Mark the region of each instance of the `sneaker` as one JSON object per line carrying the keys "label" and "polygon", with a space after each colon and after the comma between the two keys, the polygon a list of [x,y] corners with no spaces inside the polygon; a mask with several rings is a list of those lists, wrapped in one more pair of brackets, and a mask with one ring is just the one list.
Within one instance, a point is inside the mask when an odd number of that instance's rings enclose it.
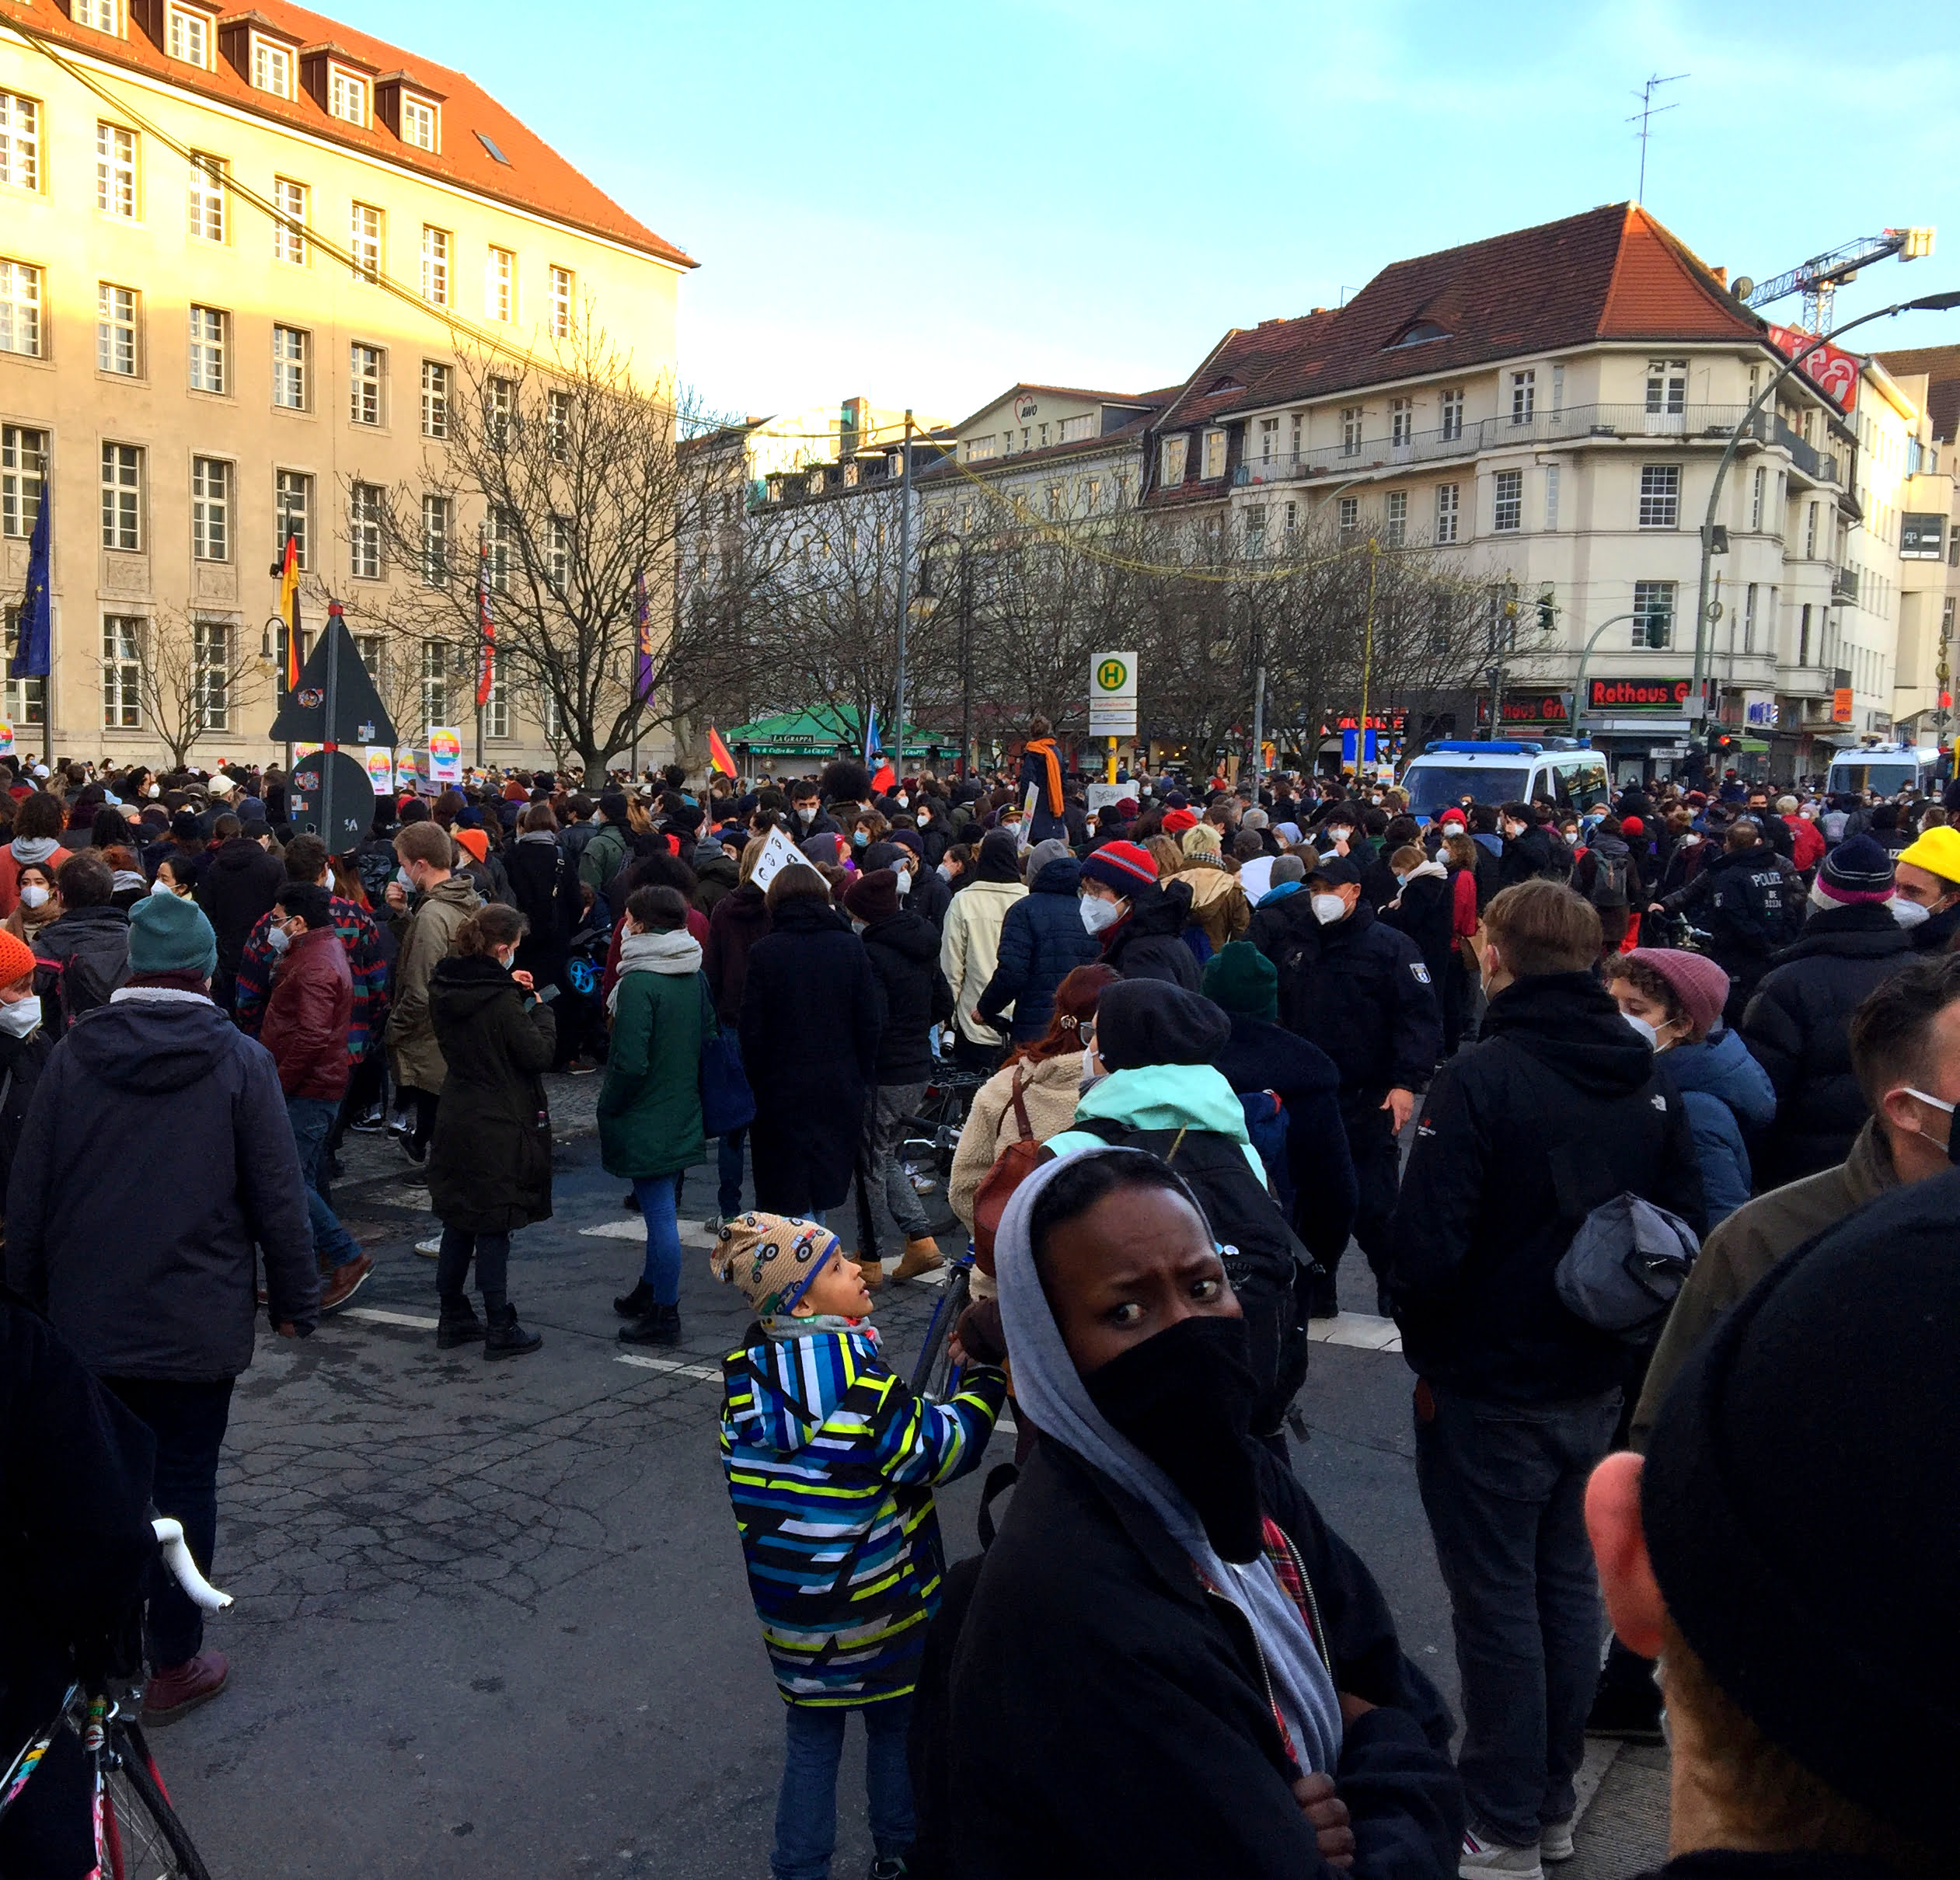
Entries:
{"label": "sneaker", "polygon": [[707,1218],[702,1223],[702,1231],[711,1237],[718,1239],[722,1228],[724,1217],[719,1212]]}
{"label": "sneaker", "polygon": [[1501,1875],[1506,1880],[1543,1880],[1540,1847],[1536,1841],[1523,1846],[1510,1846],[1488,1840],[1473,1829],[1466,1829],[1460,1849],[1459,1867],[1460,1880],[1482,1880],[1483,1876]]}
{"label": "sneaker", "polygon": [[159,1725],[173,1722],[221,1693],[228,1680],[228,1664],[222,1652],[209,1649],[177,1665],[158,1669],[145,1686],[142,1721],[147,1725]]}
{"label": "sneaker", "polygon": [[905,1880],[910,1871],[907,1860],[901,1856],[874,1860],[868,1870],[868,1880]]}
{"label": "sneaker", "polygon": [[943,1257],[934,1239],[929,1236],[908,1240],[899,1264],[890,1277],[894,1283],[908,1282],[941,1268]]}
{"label": "sneaker", "polygon": [[381,1107],[376,1104],[352,1121],[349,1126],[354,1132],[365,1134],[381,1133],[387,1125],[387,1120]]}
{"label": "sneaker", "polygon": [[1554,1864],[1561,1864],[1574,1858],[1576,1852],[1574,1837],[1575,1817],[1569,1816],[1562,1820],[1541,1824],[1540,1847],[1541,1861]]}
{"label": "sneaker", "polygon": [[419,1167],[426,1163],[427,1150],[426,1143],[417,1143],[411,1132],[398,1134],[397,1140],[403,1153],[411,1163]]}
{"label": "sneaker", "polygon": [[364,1254],[353,1261],[335,1268],[326,1278],[319,1307],[321,1313],[331,1313],[345,1306],[370,1276],[375,1266],[372,1257]]}

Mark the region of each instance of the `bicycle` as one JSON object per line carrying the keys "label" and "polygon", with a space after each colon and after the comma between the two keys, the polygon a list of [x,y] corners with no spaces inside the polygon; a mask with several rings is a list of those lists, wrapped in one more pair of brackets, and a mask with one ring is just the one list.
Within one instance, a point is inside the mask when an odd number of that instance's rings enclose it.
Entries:
{"label": "bicycle", "polygon": [[[22,1749],[0,1778],[0,1816],[18,1800],[61,1731],[71,1731],[78,1740],[89,1770],[91,1818],[96,1854],[96,1880],[210,1880],[208,1871],[170,1801],[140,1723],[143,1690],[138,1679],[100,1679],[70,1685],[52,1721]],[[205,1582],[185,1544],[180,1523],[163,1517],[152,1522],[165,1564],[194,1602],[208,1612],[225,1610],[233,1599]]]}
{"label": "bicycle", "polygon": [[957,1389],[958,1367],[954,1363],[950,1348],[951,1334],[970,1299],[975,1254],[970,1240],[964,1253],[949,1263],[943,1295],[935,1308],[909,1381],[914,1393],[942,1402]]}
{"label": "bicycle", "polygon": [[943,1183],[950,1175],[962,1130],[975,1093],[992,1074],[944,1069],[940,1072],[929,1086],[919,1113],[905,1119],[905,1134],[900,1144],[901,1157],[908,1167],[929,1163]]}

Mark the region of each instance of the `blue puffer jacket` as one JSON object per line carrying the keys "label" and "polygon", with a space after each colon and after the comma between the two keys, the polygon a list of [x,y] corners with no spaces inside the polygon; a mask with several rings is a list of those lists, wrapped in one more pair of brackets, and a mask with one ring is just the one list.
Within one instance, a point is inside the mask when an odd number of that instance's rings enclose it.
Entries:
{"label": "blue puffer jacket", "polygon": [[754,1602],[780,1692],[787,1703],[846,1707],[908,1694],[915,1686],[927,1625],[937,1606],[944,1567],[932,1489],[978,1467],[1005,1398],[1006,1378],[997,1369],[970,1366],[958,1393],[943,1405],[919,1397],[879,1359],[877,1338],[867,1325],[772,1340],[755,1331],[750,1345],[726,1357],[720,1446]]}
{"label": "blue puffer jacket", "polygon": [[1083,925],[1078,904],[1081,872],[1079,863],[1066,858],[1050,861],[1037,874],[1027,895],[1010,906],[1001,929],[996,968],[978,1003],[982,1017],[992,1024],[1003,1009],[1013,1003],[1012,1038],[1017,1043],[1039,1039],[1046,1034],[1052,1019],[1056,987],[1073,967],[1094,963],[1100,957],[1100,943]]}
{"label": "blue puffer jacket", "polygon": [[1737,1033],[1721,1028],[1701,1044],[1679,1045],[1663,1053],[1658,1061],[1680,1090],[1700,1166],[1710,1230],[1751,1197],[1753,1174],[1742,1130],[1761,1131],[1774,1120],[1777,1101],[1769,1076],[1749,1052]]}

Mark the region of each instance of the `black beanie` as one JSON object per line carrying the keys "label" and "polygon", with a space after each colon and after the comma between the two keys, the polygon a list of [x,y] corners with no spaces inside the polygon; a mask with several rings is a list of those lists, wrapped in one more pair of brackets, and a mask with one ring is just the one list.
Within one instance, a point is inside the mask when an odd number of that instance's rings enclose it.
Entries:
{"label": "black beanie", "polygon": [[1230,1040],[1230,1021],[1224,1012],[1211,1001],[1163,980],[1124,980],[1107,987],[1098,1003],[1096,1020],[1096,1049],[1106,1069],[1113,1071],[1168,1064],[1211,1065]]}
{"label": "black beanie", "polygon": [[1960,1268],[1952,1243],[1960,1209],[1960,1171],[1916,1183],[1870,1204],[1784,1260],[1727,1314],[1669,1390],[1649,1445],[1642,1486],[1642,1524],[1658,1584],[1674,1623],[1722,1691],[1768,1738],[1836,1791],[1901,1833],[1950,1857],[1960,1853],[1960,1818],[1951,1805],[1951,1773],[1960,1756],[1960,1425],[1948,1414],[1960,1314]]}

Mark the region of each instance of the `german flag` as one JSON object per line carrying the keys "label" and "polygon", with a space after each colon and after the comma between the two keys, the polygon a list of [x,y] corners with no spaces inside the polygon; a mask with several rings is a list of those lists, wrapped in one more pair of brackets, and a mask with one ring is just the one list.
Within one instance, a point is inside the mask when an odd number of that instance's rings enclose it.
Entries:
{"label": "german flag", "polygon": [[290,532],[286,539],[280,573],[279,614],[287,627],[288,640],[284,689],[290,694],[298,692],[300,682],[302,635],[298,607],[299,569],[295,536]]}
{"label": "german flag", "polygon": [[708,730],[709,754],[712,767],[721,772],[732,780],[738,775],[735,764],[726,744],[712,723]]}

